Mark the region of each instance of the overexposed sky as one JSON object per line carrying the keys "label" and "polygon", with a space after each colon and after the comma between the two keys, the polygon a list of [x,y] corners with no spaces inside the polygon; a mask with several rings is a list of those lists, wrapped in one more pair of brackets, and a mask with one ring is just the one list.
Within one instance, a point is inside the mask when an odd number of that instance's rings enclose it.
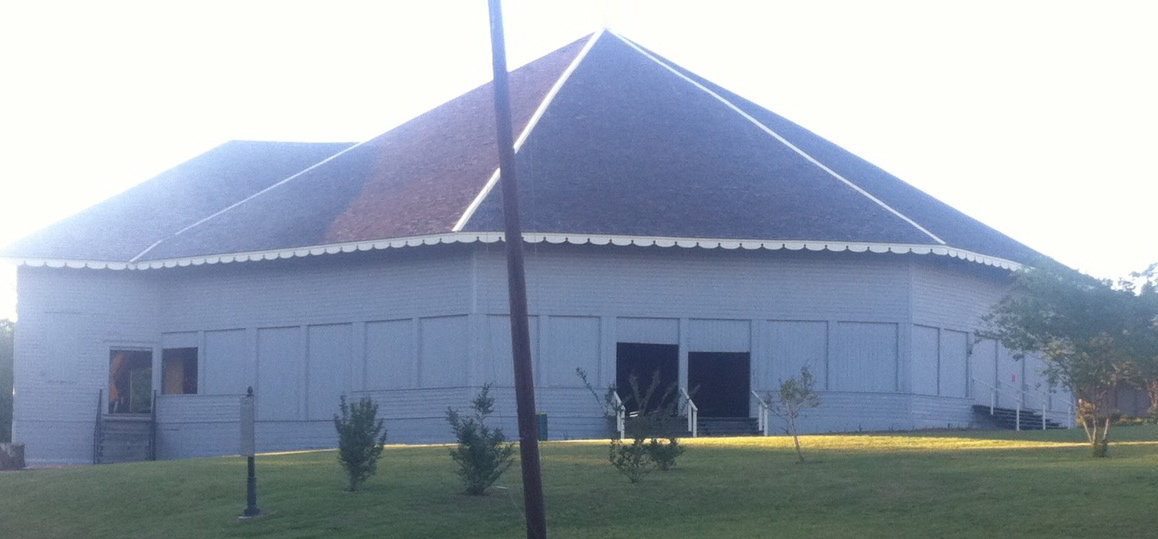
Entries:
{"label": "overexposed sky", "polygon": [[[520,65],[604,25],[688,68],[820,134],[968,214],[1065,263],[1099,277],[1118,278],[1158,260],[1158,175],[1152,162],[1158,143],[1158,8],[1145,1],[852,1],[505,0],[509,64]],[[0,246],[98,202],[225,141],[235,139],[329,141],[367,139],[490,79],[489,33],[485,0],[363,1],[110,1],[8,2],[0,10]],[[0,266],[0,318],[14,315],[14,271]]]}

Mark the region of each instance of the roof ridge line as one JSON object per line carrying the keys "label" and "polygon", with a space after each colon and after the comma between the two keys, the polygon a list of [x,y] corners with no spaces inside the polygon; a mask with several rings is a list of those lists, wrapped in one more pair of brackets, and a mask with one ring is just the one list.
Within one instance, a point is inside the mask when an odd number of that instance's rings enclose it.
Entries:
{"label": "roof ridge line", "polygon": [[619,39],[645,57],[714,98],[817,167],[915,228],[942,245],[948,245],[945,241],[915,221],[873,195],[863,188],[849,180],[833,170],[805,151],[793,144],[784,137],[719,94],[688,76],[646,51],[630,40],[608,29],[608,33]]}
{"label": "roof ridge line", "polygon": [[[585,58],[594,45],[605,32],[610,32],[605,28],[601,28],[594,32],[577,55],[561,74],[545,95],[543,99],[514,143],[514,151],[517,153],[562,87],[579,65]],[[499,180],[501,169],[497,166],[489,179],[452,227],[450,232],[461,232],[483,201],[487,197]],[[493,79],[491,83],[493,89]]]}
{"label": "roof ridge line", "polygon": [[256,192],[185,227],[169,235],[158,240],[130,259],[128,263],[133,264],[165,241],[171,239],[213,219],[246,203],[324,164],[345,153],[363,145],[374,139],[372,138],[354,144],[321,160],[316,163]]}

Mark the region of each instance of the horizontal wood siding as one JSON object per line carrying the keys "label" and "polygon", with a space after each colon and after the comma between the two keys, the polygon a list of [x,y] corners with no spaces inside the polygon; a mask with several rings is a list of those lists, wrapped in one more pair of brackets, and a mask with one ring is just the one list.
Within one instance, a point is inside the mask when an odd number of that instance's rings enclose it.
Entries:
{"label": "horizontal wood siding", "polygon": [[92,460],[92,439],[99,391],[108,394],[110,349],[127,348],[150,350],[154,356],[153,388],[160,388],[160,329],[158,325],[158,287],[153,277],[122,272],[19,267],[18,272],[18,305],[19,329],[15,334],[13,439],[25,444],[26,460],[30,465],[57,463],[86,463]]}
{"label": "horizontal wood siding", "polygon": [[914,427],[920,429],[963,429],[971,426],[973,418],[970,400],[962,398],[951,399],[924,395],[913,395],[912,412]]}
{"label": "horizontal wood siding", "polygon": [[689,319],[689,328],[688,351],[697,352],[751,352],[751,322],[747,320],[717,320]]}
{"label": "horizontal wood siding", "polygon": [[[199,346],[200,395],[166,395],[158,406],[161,455],[169,457],[229,454],[237,450],[237,398],[251,384],[257,392],[259,446],[263,450],[330,447],[335,443],[331,418],[340,395],[371,397],[378,403],[393,442],[449,442],[446,408],[466,410],[481,384],[494,383],[495,423],[517,437],[503,246],[476,244],[143,272],[21,271],[22,309],[18,338],[17,432],[32,440],[29,458],[77,459],[88,454],[90,445],[57,449],[44,425],[60,423],[70,441],[90,436],[97,391],[107,383],[108,347],[132,345],[159,350],[163,343]],[[895,430],[959,424],[967,410],[968,375],[997,381],[999,352],[993,343],[970,344],[977,315],[1002,286],[996,274],[924,262],[925,258],[887,254],[541,245],[529,249],[527,269],[538,411],[547,414],[551,439],[604,436],[607,424],[598,400],[615,377],[616,342],[679,344],[683,381],[689,352],[750,352],[752,389],[768,393],[806,364],[817,377],[823,405],[806,413],[804,428],[810,431]],[[594,397],[575,374],[576,367],[586,369],[598,395]]]}

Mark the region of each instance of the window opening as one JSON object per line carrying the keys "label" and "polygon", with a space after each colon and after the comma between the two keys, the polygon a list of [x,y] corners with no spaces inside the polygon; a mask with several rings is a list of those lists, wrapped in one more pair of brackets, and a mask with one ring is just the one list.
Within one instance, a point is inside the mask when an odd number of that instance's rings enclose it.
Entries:
{"label": "window opening", "polygon": [[198,376],[198,348],[179,348],[163,349],[162,354],[162,393],[166,395],[196,394],[198,390],[197,380]]}
{"label": "window opening", "polygon": [[108,405],[108,413],[150,413],[152,404],[152,352],[143,350],[121,350],[115,349],[110,351]]}

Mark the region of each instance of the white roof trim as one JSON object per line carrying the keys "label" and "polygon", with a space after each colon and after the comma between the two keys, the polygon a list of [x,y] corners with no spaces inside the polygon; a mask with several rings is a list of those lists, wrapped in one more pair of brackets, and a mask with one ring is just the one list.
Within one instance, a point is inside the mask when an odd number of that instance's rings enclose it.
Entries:
{"label": "white roof trim", "polygon": [[802,157],[834,178],[842,182],[857,192],[904,221],[940,244],[945,246],[946,242],[916,222],[825,165],[752,116],[724,97],[685,75],[678,70],[643,49],[631,41],[609,30],[608,32],[625,43],[644,56],[717,100]]}
{"label": "white roof trim", "polygon": [[[814,240],[775,240],[663,237],[550,233],[524,233],[524,241],[534,244],[543,243],[550,244],[638,246],[643,247],[766,250],[893,253],[944,256],[1009,270],[1019,270],[1024,266],[1017,262],[944,245],[874,243]],[[503,234],[499,232],[460,232],[444,234],[311,246],[273,250],[195,256],[160,260],[128,262],[27,258],[0,259],[20,265],[32,267],[104,269],[119,270],[141,270],[284,259],[442,244],[467,243],[494,243],[503,241]]]}
{"label": "white roof trim", "polygon": [[[564,84],[603,34],[604,30],[602,29],[592,35],[581,50],[551,87],[514,143],[514,152],[518,151],[526,140]],[[452,232],[460,232],[473,215],[482,202],[489,194],[497,183],[500,177],[501,170],[497,167],[483,188],[469,205],[452,228]]]}

